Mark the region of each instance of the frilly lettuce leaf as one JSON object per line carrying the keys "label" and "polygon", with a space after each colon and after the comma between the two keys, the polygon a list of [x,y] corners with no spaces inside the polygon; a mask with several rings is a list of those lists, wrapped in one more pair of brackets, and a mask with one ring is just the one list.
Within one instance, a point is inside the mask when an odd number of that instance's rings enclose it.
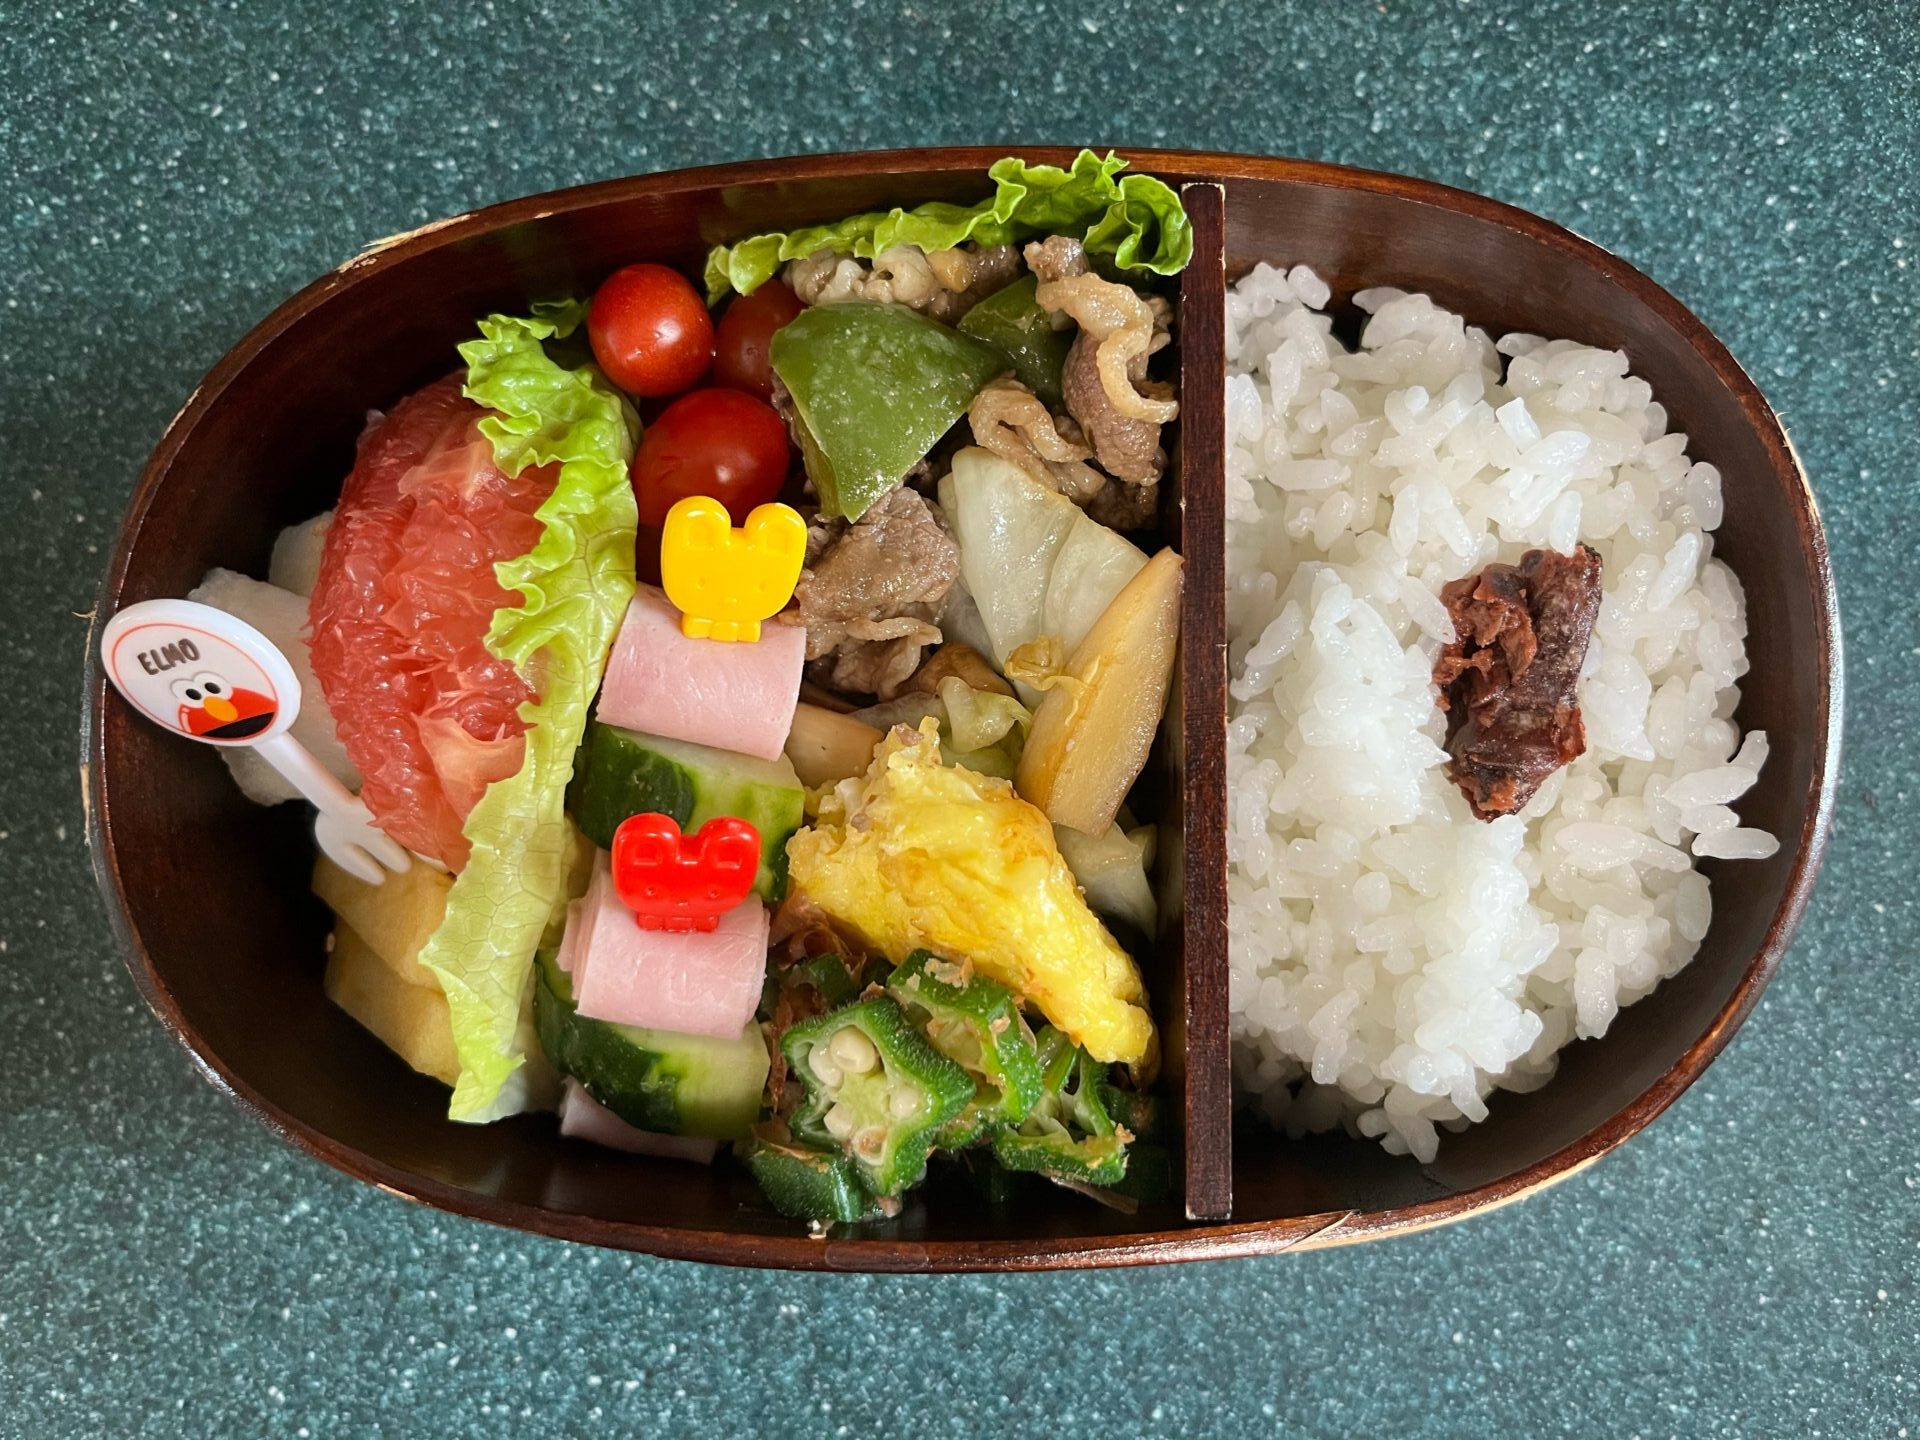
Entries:
{"label": "frilly lettuce leaf", "polygon": [[456,1120],[485,1121],[521,1108],[517,1076],[527,1055],[519,1022],[534,955],[549,921],[567,899],[570,832],[562,805],[571,767],[616,629],[633,593],[636,510],[628,469],[641,426],[634,410],[590,364],[571,369],[548,354],[543,341],[568,337],[585,318],[583,301],[537,307],[527,319],[495,314],[480,322],[481,337],[458,347],[468,367],[465,395],[494,413],[480,423],[500,468],[515,475],[528,466],[559,465],[555,488],[536,513],[545,528],[530,552],[496,566],[496,575],[522,602],[496,610],[487,639],[489,649],[528,677],[539,697],[519,712],[528,725],[523,766],[514,776],[490,786],[463,827],[473,852],[449,894],[444,920],[420,955],[446,992],[460,1071],[448,1113]]}
{"label": "frilly lettuce leaf", "polygon": [[1081,238],[1089,254],[1107,258],[1116,268],[1174,275],[1191,260],[1192,231],[1176,192],[1161,180],[1146,174],[1119,175],[1129,162],[1111,152],[1103,159],[1083,149],[1068,170],[1007,157],[989,167],[996,194],[972,207],[934,201],[909,210],[864,213],[830,224],[762,235],[711,250],[704,271],[710,304],[732,290],[747,295],[771,278],[783,263],[826,249],[870,260],[893,245],[914,244],[931,253],[971,241],[992,246],[1057,233]]}

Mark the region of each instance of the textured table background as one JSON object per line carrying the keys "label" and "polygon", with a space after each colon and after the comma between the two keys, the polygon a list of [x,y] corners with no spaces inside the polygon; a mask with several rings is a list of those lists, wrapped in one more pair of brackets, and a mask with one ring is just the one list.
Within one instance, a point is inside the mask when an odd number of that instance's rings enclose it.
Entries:
{"label": "textured table background", "polygon": [[[402,15],[386,4],[120,7],[0,3],[0,448],[7,696],[0,734],[0,1436],[60,1437],[958,1433],[1905,1436],[1920,1428],[1920,1000],[1912,858],[1920,846],[1920,649],[1909,548],[1920,526],[1919,18],[1910,3],[1712,4],[1681,11],[1553,3],[1259,5],[841,4],[768,20],[756,4],[449,5]],[[372,239],[484,203],[593,178],[781,152],[1010,139],[1162,144],[1300,154],[1431,176],[1539,210],[1631,258],[1715,326],[1786,416],[1822,497],[1843,594],[1852,672],[1849,759],[1829,867],[1802,937],[1738,1043],[1653,1130],[1598,1167],[1523,1205],[1439,1233],[1307,1257],[1130,1273],[925,1279],[735,1273],[598,1253],[441,1217],[350,1182],[275,1141],[200,1081],[143,1010],[109,943],[84,855],[75,774],[79,652],[101,555],[141,460],[202,371],[279,299]]]}

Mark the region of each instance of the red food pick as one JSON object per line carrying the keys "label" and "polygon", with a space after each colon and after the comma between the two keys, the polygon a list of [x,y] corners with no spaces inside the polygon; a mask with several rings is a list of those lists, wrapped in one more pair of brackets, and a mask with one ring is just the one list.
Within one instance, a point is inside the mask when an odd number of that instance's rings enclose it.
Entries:
{"label": "red food pick", "polygon": [[678,932],[715,930],[721,916],[744,901],[751,890],[760,863],[761,841],[755,825],[736,817],[711,818],[694,836],[685,836],[672,816],[649,812],[627,818],[616,830],[611,853],[614,889],[622,902],[634,911],[637,923],[644,929]]}

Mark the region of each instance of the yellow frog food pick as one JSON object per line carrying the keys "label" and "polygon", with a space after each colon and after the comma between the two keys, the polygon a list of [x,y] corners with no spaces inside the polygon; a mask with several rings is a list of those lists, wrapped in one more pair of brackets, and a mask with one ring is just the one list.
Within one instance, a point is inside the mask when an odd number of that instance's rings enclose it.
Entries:
{"label": "yellow frog food pick", "polygon": [[804,559],[807,533],[805,521],[793,508],[779,503],[763,504],[751,512],[744,527],[733,529],[727,509],[716,499],[692,495],[675,503],[667,514],[661,544],[661,581],[668,598],[682,612],[681,627],[685,636],[720,641],[758,641],[762,621],[778,612],[793,594]]}

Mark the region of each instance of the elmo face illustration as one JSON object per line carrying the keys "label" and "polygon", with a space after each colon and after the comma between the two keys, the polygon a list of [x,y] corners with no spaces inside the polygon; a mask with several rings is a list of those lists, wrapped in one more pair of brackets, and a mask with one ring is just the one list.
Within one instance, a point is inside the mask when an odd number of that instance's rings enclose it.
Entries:
{"label": "elmo face illustration", "polygon": [[261,733],[273,723],[277,709],[272,698],[251,690],[234,687],[216,672],[203,671],[190,678],[175,681],[170,690],[179,704],[177,723],[179,728],[196,737],[219,740],[239,740]]}

